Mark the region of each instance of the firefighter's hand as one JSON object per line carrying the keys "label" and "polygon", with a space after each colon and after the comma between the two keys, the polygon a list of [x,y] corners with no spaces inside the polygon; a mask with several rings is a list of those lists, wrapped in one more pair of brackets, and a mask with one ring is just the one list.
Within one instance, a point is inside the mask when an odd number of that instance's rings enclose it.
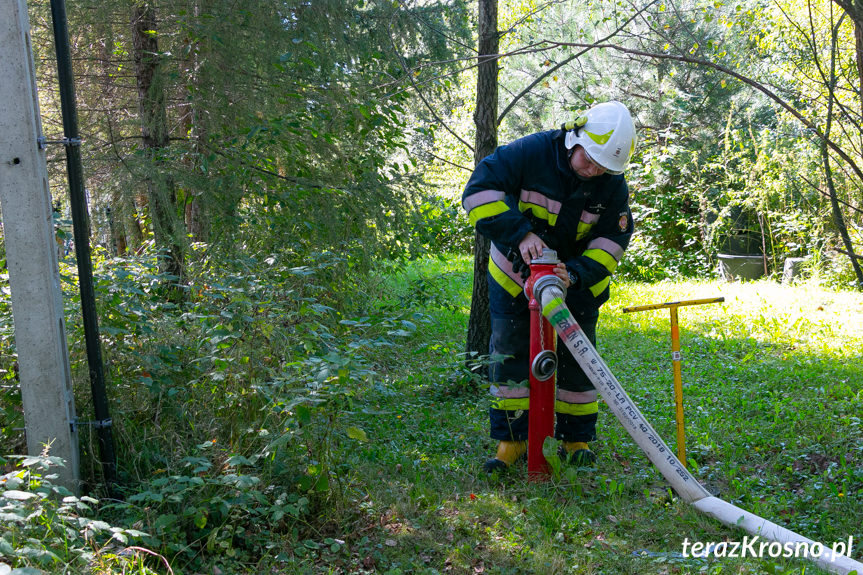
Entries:
{"label": "firefighter's hand", "polygon": [[570,288],[572,284],[570,278],[569,273],[564,263],[557,263],[553,271],[555,275],[559,277],[563,282],[563,283],[566,288]]}
{"label": "firefighter's hand", "polygon": [[525,281],[530,277],[530,266],[526,263],[525,263],[520,254],[516,249],[511,248],[506,252],[506,257],[512,265],[513,272],[519,275]]}
{"label": "firefighter's hand", "polygon": [[530,264],[532,260],[541,256],[544,248],[548,248],[541,238],[532,232],[528,232],[520,242],[518,248],[521,255],[525,263]]}

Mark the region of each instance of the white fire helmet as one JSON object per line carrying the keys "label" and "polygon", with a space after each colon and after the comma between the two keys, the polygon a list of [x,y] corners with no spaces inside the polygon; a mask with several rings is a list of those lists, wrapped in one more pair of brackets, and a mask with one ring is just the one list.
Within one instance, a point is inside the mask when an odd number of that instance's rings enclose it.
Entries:
{"label": "white fire helmet", "polygon": [[576,145],[581,145],[589,157],[612,174],[622,174],[626,167],[636,147],[637,137],[633,120],[625,105],[617,101],[610,101],[593,106],[585,113],[586,119],[581,128],[574,126],[583,122],[578,120],[572,124],[574,128],[566,132],[565,145],[569,151]]}

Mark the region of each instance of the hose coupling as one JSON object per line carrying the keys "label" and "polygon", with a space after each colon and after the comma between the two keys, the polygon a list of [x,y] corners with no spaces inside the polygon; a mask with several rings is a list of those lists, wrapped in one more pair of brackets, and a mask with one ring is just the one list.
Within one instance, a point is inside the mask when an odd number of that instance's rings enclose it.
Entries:
{"label": "hose coupling", "polygon": [[562,292],[565,298],[566,288],[563,280],[556,275],[552,274],[539,276],[533,284],[532,289],[533,295],[537,301],[542,301],[542,291],[550,287],[557,287]]}

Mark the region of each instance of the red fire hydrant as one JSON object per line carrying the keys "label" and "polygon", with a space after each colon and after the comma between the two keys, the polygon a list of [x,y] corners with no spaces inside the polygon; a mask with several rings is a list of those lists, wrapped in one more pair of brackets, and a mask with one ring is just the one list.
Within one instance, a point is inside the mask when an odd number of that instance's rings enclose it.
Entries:
{"label": "red fire hydrant", "polygon": [[523,287],[529,302],[530,318],[530,347],[529,351],[530,373],[529,377],[530,395],[528,442],[528,475],[535,480],[545,480],[549,474],[549,466],[543,454],[543,445],[546,437],[554,436],[555,414],[557,356],[556,351],[557,335],[550,323],[542,315],[539,302],[536,297],[545,285],[555,285],[564,291],[563,281],[554,274],[554,268],[559,262],[555,250],[544,249],[541,257],[532,260],[530,266],[531,274]]}

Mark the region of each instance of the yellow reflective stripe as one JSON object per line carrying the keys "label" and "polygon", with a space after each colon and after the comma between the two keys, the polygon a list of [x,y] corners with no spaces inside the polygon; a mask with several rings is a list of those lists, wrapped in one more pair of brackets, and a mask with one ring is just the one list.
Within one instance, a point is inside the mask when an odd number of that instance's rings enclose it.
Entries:
{"label": "yellow reflective stripe", "polygon": [[595,134],[585,130],[588,137],[596,143],[600,145],[603,145],[607,143],[614,131],[614,129],[603,135]]}
{"label": "yellow reflective stripe", "polygon": [[512,411],[519,410],[525,410],[529,409],[529,398],[509,398],[505,399],[494,399],[491,406],[495,409]]}
{"label": "yellow reflective stripe", "polygon": [[[593,402],[581,404],[571,404],[557,400],[555,402],[555,412],[565,414],[578,416],[589,415],[598,413],[598,402]],[[494,399],[491,406],[495,409],[512,411],[529,409],[529,398],[518,398],[514,399]]]}
{"label": "yellow reflective stripe", "polygon": [[581,404],[572,404],[557,400],[555,403],[555,412],[565,414],[578,416],[587,415],[598,413],[598,402],[593,402]]}
{"label": "yellow reflective stripe", "polygon": [[612,255],[605,251],[600,249],[588,249],[582,254],[585,256],[603,265],[610,273],[614,273],[618,263],[616,259]]}
{"label": "yellow reflective stripe", "polygon": [[535,217],[548,221],[549,225],[555,226],[558,215],[554,213],[550,213],[547,208],[534,204],[519,201],[519,209],[522,213],[530,209]]}
{"label": "yellow reflective stripe", "polygon": [[489,262],[489,271],[493,279],[503,287],[511,296],[516,297],[522,292],[522,287],[512,279],[504,272],[502,271],[494,261],[490,259]]}
{"label": "yellow reflective stripe", "polygon": [[598,297],[606,288],[610,282],[611,277],[606,277],[605,279],[595,284],[589,288],[594,297]]}
{"label": "yellow reflective stripe", "polygon": [[483,218],[495,216],[506,212],[509,208],[505,202],[501,201],[496,201],[491,203],[478,206],[469,212],[469,219],[471,226],[475,225],[478,220]]}
{"label": "yellow reflective stripe", "polygon": [[543,307],[542,312],[542,316],[548,316],[553,309],[558,306],[565,304],[561,298],[553,298],[547,305]]}
{"label": "yellow reflective stripe", "polygon": [[594,224],[589,223],[579,222],[577,228],[576,242],[585,237],[590,231]]}

